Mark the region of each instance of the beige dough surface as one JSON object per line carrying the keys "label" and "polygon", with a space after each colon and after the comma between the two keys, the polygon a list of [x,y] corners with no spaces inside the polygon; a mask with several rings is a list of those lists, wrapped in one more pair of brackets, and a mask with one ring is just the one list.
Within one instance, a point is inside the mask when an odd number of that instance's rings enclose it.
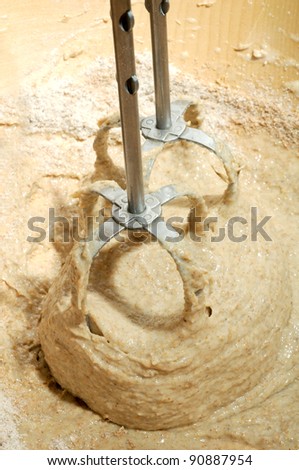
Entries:
{"label": "beige dough surface", "polygon": [[[243,78],[245,86],[230,86],[224,77],[214,82],[215,70],[200,76],[186,75],[184,68],[171,67],[172,99],[190,96],[198,101],[202,110],[202,130],[227,143],[240,170],[238,198],[230,205],[220,201],[226,186],[224,169],[217,158],[196,146],[180,144],[164,150],[157,158],[150,184],[151,191],[167,184],[178,184],[205,198],[209,215],[218,216],[218,227],[227,227],[228,218],[236,215],[250,219],[250,207],[258,207],[258,220],[269,214],[273,217],[265,227],[272,239],[234,243],[226,237],[222,243],[210,243],[213,226],[200,244],[184,238],[182,249],[189,254],[194,275],[193,293],[198,281],[203,297],[193,321],[180,323],[184,304],[184,293],[181,279],[169,254],[154,242],[109,244],[92,265],[86,302],[89,323],[80,321],[70,329],[73,318],[62,315],[56,318],[56,337],[73,352],[72,360],[63,355],[60,363],[51,361],[53,329],[42,349],[38,331],[45,299],[74,246],[68,228],[63,232],[58,223],[54,242],[49,241],[49,207],[70,222],[92,208],[93,199],[72,197],[99,180],[116,180],[122,187],[124,183],[123,160],[119,129],[112,129],[109,140],[110,161],[99,159],[101,152],[97,125],[117,110],[114,58],[71,53],[80,51],[81,43],[76,38],[74,52],[70,43],[62,47],[65,58],[57,52],[36,74],[28,74],[17,92],[1,93],[0,113],[2,211],[1,218],[1,336],[0,442],[3,449],[253,449],[298,449],[298,443],[298,228],[298,101],[287,87],[275,88]],[[131,403],[133,415],[127,405],[111,411],[111,418],[131,416],[126,426],[111,423],[59,385],[53,377],[44,359],[44,351],[61,384],[85,399],[83,377],[73,384],[68,364],[74,364],[79,375],[83,343],[90,362],[87,374],[96,368],[97,352],[106,360],[114,349],[118,350],[118,365],[113,371],[118,387],[124,391],[124,403]],[[140,81],[140,113],[146,115],[154,112],[150,55],[138,54],[138,74]],[[136,376],[154,381],[156,377],[172,399],[163,404],[163,395],[146,424],[147,404],[143,402],[145,382]],[[26,237],[34,235],[26,223],[34,216],[45,217],[46,238],[38,243],[29,243]],[[185,198],[164,207],[166,216],[187,216],[191,206]],[[141,420],[149,430],[139,430],[133,400],[138,400]],[[47,322],[54,318],[52,309],[41,324],[41,334],[46,337]],[[126,396],[128,381],[137,396]],[[170,429],[158,429],[162,418]],[[250,225],[238,228],[250,234]],[[179,403],[180,415],[172,413]]]}
{"label": "beige dough surface", "polygon": [[[179,142],[168,146],[158,154],[148,189],[150,193],[162,187],[165,174],[170,182],[182,173],[186,192],[193,195],[192,200],[182,197],[163,207],[163,216],[167,221],[172,216],[181,216],[180,227],[186,231],[181,241],[160,244],[147,238],[141,242],[130,231],[120,241],[113,240],[98,255],[98,222],[88,229],[89,241],[75,244],[44,302],[39,330],[42,349],[52,373],[61,386],[82,399],[103,417],[126,427],[147,430],[175,428],[195,423],[203,424],[214,413],[255,390],[262,389],[268,394],[276,382],[268,380],[276,365],[278,355],[284,356],[286,346],[282,344],[292,311],[289,271],[284,265],[285,252],[275,241],[254,238],[251,234],[253,225],[252,208],[258,207],[260,214],[270,214],[271,206],[261,197],[255,196],[242,185],[238,192],[238,174],[240,170],[223,150],[225,169],[221,171],[221,152],[219,159],[193,144]],[[97,159],[93,183],[83,189],[81,199],[82,219],[96,215],[103,206],[103,197],[98,202],[96,190],[111,185],[111,181],[101,181],[104,162],[115,179],[119,176],[112,167],[106,146],[112,119],[102,122],[95,144]],[[187,223],[188,203],[200,218],[214,217],[218,220],[205,227],[198,222],[193,228]],[[246,238],[241,243],[228,236],[232,217],[244,217],[248,229],[241,225],[233,236]],[[197,179],[193,168],[196,161],[202,166],[200,175]],[[221,188],[229,177],[231,182],[222,197]],[[226,233],[224,240],[214,240],[223,229]],[[278,384],[283,380],[276,369]],[[185,163],[190,171],[179,167]],[[293,367],[293,357],[288,367]],[[202,190],[205,198],[199,198]]]}

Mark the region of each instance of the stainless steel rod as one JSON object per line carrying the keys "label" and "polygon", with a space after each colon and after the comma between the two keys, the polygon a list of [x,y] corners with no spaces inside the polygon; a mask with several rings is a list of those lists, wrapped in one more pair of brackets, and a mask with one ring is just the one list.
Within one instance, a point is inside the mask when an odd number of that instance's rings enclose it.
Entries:
{"label": "stainless steel rod", "polygon": [[146,0],[145,5],[150,14],[152,48],[154,76],[156,116],[156,127],[159,129],[168,129],[172,126],[171,117],[170,91],[169,84],[169,72],[168,55],[167,32],[167,26],[166,15],[169,9],[169,0]]}
{"label": "stainless steel rod", "polygon": [[136,74],[133,36],[134,18],[132,13],[130,0],[111,0],[111,15],[113,26],[114,45],[115,53],[119,98],[125,163],[128,203],[128,211],[134,214],[139,214],[143,212],[145,208],[141,148],[139,115],[137,94],[138,90],[138,80]]}

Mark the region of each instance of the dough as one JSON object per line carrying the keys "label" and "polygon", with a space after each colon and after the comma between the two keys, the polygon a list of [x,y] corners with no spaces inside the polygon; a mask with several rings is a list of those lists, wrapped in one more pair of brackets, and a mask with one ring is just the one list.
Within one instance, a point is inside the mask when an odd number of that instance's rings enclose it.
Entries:
{"label": "dough", "polygon": [[[202,129],[227,143],[240,169],[238,198],[230,204],[219,203],[228,183],[223,165],[212,155],[195,145],[175,144],[157,156],[149,186],[149,192],[168,184],[181,185],[198,196],[204,196],[209,216],[219,215],[218,227],[212,224],[200,246],[187,238],[177,247],[191,257],[190,270],[196,271],[195,290],[201,279],[205,281],[203,306],[199,305],[203,328],[197,331],[198,344],[189,336],[182,351],[194,359],[201,392],[197,407],[207,411],[193,425],[156,431],[147,431],[119,426],[101,417],[56,382],[43,359],[38,332],[42,303],[72,248],[71,237],[64,242],[60,224],[53,244],[47,235],[42,242],[29,243],[26,237],[39,235],[28,229],[27,222],[33,216],[45,217],[46,222],[40,225],[48,230],[49,208],[71,221],[78,216],[80,200],[82,223],[88,215],[95,215],[104,202],[89,190],[101,180],[114,180],[124,188],[124,169],[119,128],[111,129],[108,142],[97,133],[97,120],[106,118],[117,99],[114,57],[90,59],[83,54],[71,61],[54,62],[58,56],[49,56],[50,62],[39,76],[30,75],[20,90],[20,96],[11,95],[3,96],[0,132],[3,169],[0,178],[3,190],[1,262],[1,408],[0,441],[5,449],[298,449],[298,444],[298,300],[298,114],[295,96],[264,82],[256,84],[250,79],[245,89],[230,83],[214,83],[208,69],[199,69],[196,77],[171,69],[172,99],[185,97],[187,87],[200,100],[204,117]],[[83,333],[89,348],[115,337],[121,346],[128,341],[133,355],[143,347],[141,360],[162,355],[151,339],[166,343],[168,336],[183,335],[176,322],[181,318],[184,305],[182,280],[170,255],[153,241],[140,244],[131,241],[120,244],[113,242],[93,261],[88,289],[90,332],[83,321],[70,331],[70,323],[64,314],[54,319],[54,311],[43,309],[42,329],[49,321],[53,325],[42,337],[44,351],[48,336],[50,366],[60,362],[64,378],[68,372],[63,349],[72,335],[72,345],[82,349],[83,338],[73,339],[76,333]],[[209,242],[232,214],[242,216],[250,220],[250,205],[258,208],[258,223],[266,214],[273,217],[264,227],[274,241],[233,243],[227,237],[220,243]],[[153,114],[151,55],[139,56],[139,74],[142,87],[139,98],[141,116]],[[188,216],[191,204],[185,197],[163,207],[165,217]],[[55,360],[51,360],[54,333],[61,341]],[[236,224],[235,234],[242,230],[250,234],[249,227]],[[237,384],[229,376],[233,368],[241,380]],[[171,332],[160,325],[169,322],[177,327]],[[74,374],[79,365],[79,353],[74,353]],[[173,396],[180,392],[176,373]],[[127,335],[124,325],[127,318],[131,336]],[[220,407],[220,401],[227,396],[227,405]],[[288,73],[278,67],[279,77]],[[58,319],[65,325],[59,332]],[[109,149],[109,160],[105,151],[105,141]],[[151,319],[156,327],[155,333],[150,327]],[[93,49],[98,55],[98,39]],[[92,308],[92,297],[99,307]],[[80,191],[80,199],[71,197]],[[188,323],[188,334],[194,330]]]}
{"label": "dough", "polygon": [[[89,407],[105,418],[126,427],[148,430],[154,430],[177,427],[199,422],[257,387],[274,366],[281,347],[282,335],[291,315],[291,294],[288,270],[285,268],[283,247],[259,236],[256,242],[251,232],[253,209],[258,204],[259,217],[269,210],[262,199],[258,201],[242,187],[239,196],[237,192],[238,170],[222,151],[218,154],[224,158],[224,168],[206,175],[206,182],[211,184],[221,176],[228,184],[226,192],[199,199],[205,202],[198,206],[197,216],[218,218],[208,226],[197,225],[197,236],[201,235],[201,241],[194,241],[188,223],[184,224],[185,236],[181,242],[163,247],[153,241],[126,236],[122,242],[112,241],[98,255],[97,251],[96,226],[92,241],[75,244],[56,281],[49,291],[43,310],[40,328],[41,345],[47,362],[56,380],[65,388],[85,401]],[[81,204],[86,216],[105,204],[95,196],[98,186],[112,183],[96,181],[81,193]],[[114,122],[110,119],[103,123],[98,136],[97,179],[100,175],[100,161],[110,161],[103,143]],[[248,225],[237,224],[236,234],[228,236],[232,217],[245,217]],[[176,143],[168,147],[169,163],[175,154],[191,146]],[[221,227],[226,231],[225,239],[218,242],[214,240]],[[161,284],[156,279],[157,271],[166,273]],[[248,238],[243,242],[231,240],[242,235]]]}

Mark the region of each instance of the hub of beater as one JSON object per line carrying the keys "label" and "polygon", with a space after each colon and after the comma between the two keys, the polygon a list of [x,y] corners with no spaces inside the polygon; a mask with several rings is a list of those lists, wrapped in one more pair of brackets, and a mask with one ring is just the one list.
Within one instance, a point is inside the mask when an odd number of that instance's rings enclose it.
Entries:
{"label": "hub of beater", "polygon": [[[112,204],[112,218],[103,223],[102,227],[108,226],[114,227],[109,239],[113,238],[116,234],[125,229],[132,230],[144,230],[149,232],[161,241],[172,241],[178,238],[178,233],[175,229],[165,222],[161,216],[162,212],[162,206],[174,199],[186,195],[177,191],[174,185],[169,185],[163,187],[156,191],[145,195],[145,207],[144,211],[138,214],[134,214],[129,211],[127,193],[120,188],[110,187],[105,187],[97,192]],[[109,241],[108,239],[104,241]]]}

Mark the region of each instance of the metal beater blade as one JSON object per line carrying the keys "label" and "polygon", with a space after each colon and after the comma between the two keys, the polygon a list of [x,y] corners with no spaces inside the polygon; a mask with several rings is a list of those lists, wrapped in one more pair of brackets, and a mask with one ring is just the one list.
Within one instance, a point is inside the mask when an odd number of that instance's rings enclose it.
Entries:
{"label": "metal beater blade", "polygon": [[139,112],[138,107],[138,80],[136,75],[133,34],[134,20],[130,0],[110,0],[116,64],[120,112],[127,187],[125,191],[120,188],[108,187],[98,189],[97,193],[112,203],[112,219],[114,223],[110,219],[101,225],[98,232],[99,236],[106,231],[105,223],[109,235],[103,244],[99,239],[97,245],[100,249],[123,229],[136,230],[146,230],[164,243],[167,237],[170,242],[178,237],[178,233],[173,229],[167,226],[165,222],[161,219],[162,205],[177,197],[183,196],[172,185],[166,186],[153,193],[144,195],[144,188],[141,149]]}
{"label": "metal beater blade", "polygon": [[[174,185],[167,185],[151,193],[145,194],[144,187],[138,104],[138,80],[136,76],[133,35],[134,20],[130,0],[110,0],[116,64],[125,168],[127,187],[125,191],[115,183],[105,186],[104,182],[97,182],[93,187],[92,192],[102,196],[112,204],[111,217],[99,225],[93,234],[89,247],[89,255],[93,259],[106,244],[124,230],[140,230],[145,231],[154,236],[174,260],[183,283],[185,299],[185,315],[195,314],[200,307],[197,294],[198,287],[190,289],[190,281],[194,275],[194,268],[190,269],[189,263],[191,259],[177,242],[181,241],[180,235],[177,230],[162,218],[162,206],[172,200],[179,197],[187,197],[193,205],[198,205],[205,214],[206,208],[204,199],[188,190],[184,192],[179,192]],[[161,37],[163,45],[160,54],[158,40],[155,44],[154,60],[156,77],[155,81],[157,121],[156,116],[143,120],[142,132],[151,146],[182,138],[196,142],[215,152],[214,141],[201,131],[187,128],[186,123],[181,116],[190,103],[183,101],[177,101],[170,105],[166,29],[163,31],[168,2],[164,1],[148,1],[152,14],[152,39],[156,42],[156,34]],[[162,68],[161,90],[159,86],[158,67]],[[155,24],[159,13],[159,24]],[[154,9],[159,3],[159,11]]]}
{"label": "metal beater blade", "polygon": [[[154,76],[156,115],[144,118],[141,122],[141,131],[146,140],[143,146],[143,151],[148,151],[157,147],[161,147],[166,143],[181,139],[196,143],[215,153],[216,153],[216,141],[199,129],[188,127],[183,117],[185,112],[191,104],[189,101],[180,100],[170,103],[169,69],[168,60],[167,27],[166,16],[170,7],[170,0],[145,0],[145,5],[150,15],[151,34]],[[148,179],[154,161],[150,161],[150,167],[146,173]]]}

